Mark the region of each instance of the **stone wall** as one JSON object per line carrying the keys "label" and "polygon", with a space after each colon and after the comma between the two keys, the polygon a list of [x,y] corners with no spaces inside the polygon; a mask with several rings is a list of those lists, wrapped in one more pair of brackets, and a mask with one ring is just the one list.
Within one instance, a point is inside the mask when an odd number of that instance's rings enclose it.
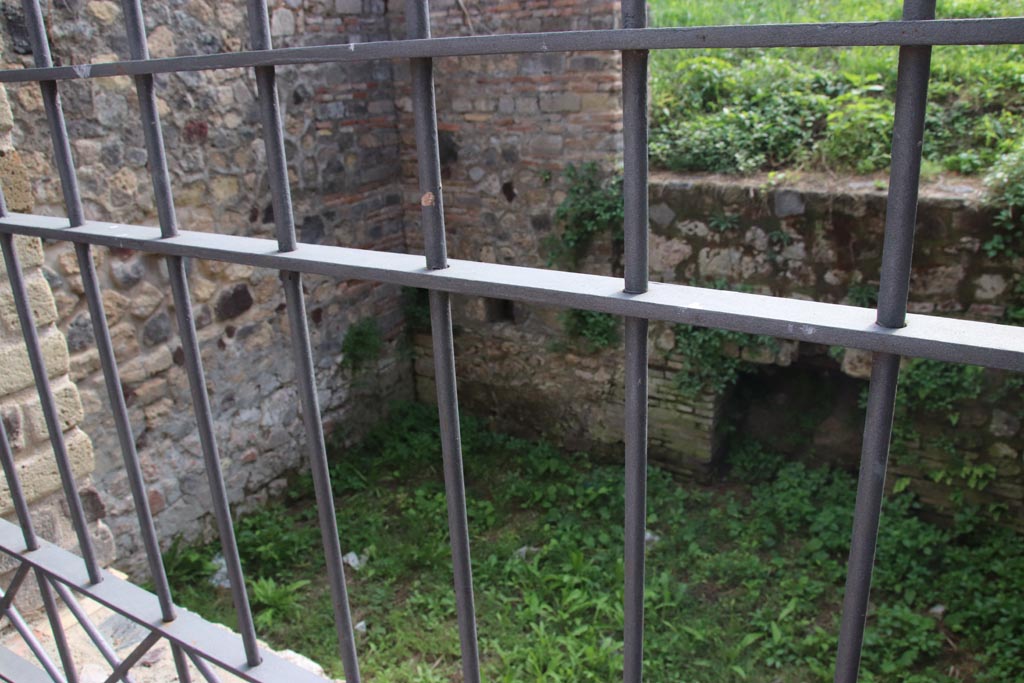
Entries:
{"label": "stone wall", "polygon": [[[77,548],[77,540],[66,506],[56,465],[33,376],[5,264],[0,260],[0,385],[0,415],[12,449],[19,478],[37,534],[66,548]],[[58,315],[52,291],[42,273],[44,250],[39,239],[17,237],[14,241],[55,402],[71,467],[87,514],[98,559],[105,564],[114,558],[113,535],[103,520],[105,509],[90,479],[94,466],[94,452],[89,436],[80,428],[84,417],[78,389],[72,377],[65,338],[56,325]],[[11,143],[12,117],[5,90],[0,87],[0,163],[8,207],[15,211],[30,211],[32,206],[26,174]],[[0,516],[17,524],[10,491],[5,477],[0,482]],[[35,604],[34,591],[28,590],[19,600],[22,610]],[[0,556],[0,576],[5,576],[15,565],[5,556]]]}
{"label": "stone wall", "polygon": [[[437,112],[448,246],[450,257],[529,266],[545,265],[539,244],[552,230],[552,213],[564,197],[565,183],[562,173],[568,163],[598,162],[610,168],[616,163],[621,147],[620,65],[618,53],[554,53],[548,54],[447,58],[434,60]],[[618,22],[618,3],[574,0],[534,0],[518,3],[494,4],[442,0],[431,3],[431,30],[435,37],[611,28]],[[409,249],[422,251],[422,237],[418,229],[419,199],[411,100],[408,93],[408,69],[405,63],[394,66],[401,85],[398,98]]]}
{"label": "stone wall", "polygon": [[[278,80],[296,224],[301,242],[404,251],[398,135],[391,63],[281,67]],[[189,263],[190,285],[229,496],[236,505],[253,506],[283,486],[282,474],[306,462],[282,294],[277,272],[195,259]],[[208,492],[163,260],[132,252],[95,249],[105,305],[157,526],[163,538],[209,531]],[[180,228],[272,238],[273,219],[252,70],[225,70],[156,76],[156,86]],[[410,396],[409,363],[398,351],[403,325],[397,287],[306,277],[305,286],[320,397],[327,429],[342,428],[351,440],[378,414],[381,401]],[[133,82],[127,77],[64,83],[61,90],[87,217],[153,225],[157,224]],[[96,482],[125,567],[138,566],[138,534],[75,260],[69,244],[48,244],[43,272],[56,297],[59,330],[67,335],[71,374],[80,386],[84,429],[93,437],[96,451]],[[249,43],[244,3],[191,2],[147,4],[144,12],[153,57],[242,50]],[[275,47],[382,40],[390,37],[390,18],[382,1],[282,0],[269,6]],[[68,64],[128,57],[119,2],[92,0],[51,4],[47,18],[55,59]],[[64,215],[37,86],[29,84],[14,89],[15,143],[25,163],[38,213]],[[341,346],[350,324],[366,318],[375,319],[385,345],[378,361],[355,377],[341,365]],[[4,28],[12,39],[3,54],[6,68],[24,67],[32,62],[17,3],[5,3]]]}
{"label": "stone wall", "polygon": [[[865,306],[877,288],[886,200],[884,181],[791,177],[787,179],[655,175],[651,187],[651,279],[657,281],[746,289],[757,293]],[[676,377],[687,361],[679,355],[675,328],[655,323],[650,331],[650,452],[653,459],[692,476],[705,477],[728,456],[723,449],[728,432],[751,432],[774,447],[813,460],[856,466],[862,427],[858,397],[871,368],[868,353],[782,341],[770,347],[728,345],[722,350],[746,361],[737,391],[706,392],[695,400],[679,392]],[[534,434],[550,434],[571,446],[619,452],[622,429],[622,347],[591,353],[565,335],[553,310],[515,305],[512,318],[489,317],[487,303],[476,301],[477,313],[464,306],[455,343],[462,403]],[[946,509],[961,495],[1021,520],[1024,509],[1022,406],[1018,379],[1004,373],[986,372],[981,397],[959,406],[955,424],[916,405],[915,435],[894,459],[892,482],[900,478],[932,507]],[[920,209],[910,301],[911,312],[1002,322],[1009,308],[1024,306],[1014,291],[1024,264],[1020,259],[990,259],[980,246],[993,234],[991,214],[982,204],[981,187],[938,183],[925,186]],[[621,272],[609,236],[603,236],[584,263],[590,271]],[[431,378],[430,356],[421,350],[415,367],[420,378]],[[493,249],[502,250],[513,241],[496,232]],[[982,478],[969,485],[972,472]]]}

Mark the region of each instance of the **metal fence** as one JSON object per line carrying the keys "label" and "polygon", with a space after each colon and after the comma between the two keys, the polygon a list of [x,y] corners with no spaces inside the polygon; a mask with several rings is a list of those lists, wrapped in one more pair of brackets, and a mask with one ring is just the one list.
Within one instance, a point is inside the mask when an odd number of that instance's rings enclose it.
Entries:
{"label": "metal fence", "polygon": [[[39,0],[23,0],[36,68],[0,71],[0,82],[39,82],[68,214],[66,219],[10,213],[0,204],[0,241],[44,416],[79,544],[80,557],[45,542],[34,531],[6,434],[0,428],[0,454],[20,525],[0,521],[0,549],[19,563],[9,587],[0,596],[0,611],[24,637],[42,670],[0,649],[0,672],[17,680],[78,680],[57,611],[57,597],[66,604],[113,669],[107,681],[130,680],[130,668],[162,638],[170,643],[180,680],[190,681],[189,661],[207,681],[216,681],[218,667],[250,681],[320,681],[258,647],[221,471],[184,264],[187,256],[277,269],[281,274],[341,657],[348,682],[360,680],[316,389],[301,280],[303,272],[428,288],[455,590],[464,681],[477,683],[480,675],[460,438],[450,302],[453,293],[578,308],[625,316],[625,682],[640,683],[642,675],[647,406],[647,331],[652,319],[864,349],[874,352],[835,679],[837,683],[857,681],[901,355],[1024,371],[1024,328],[906,314],[932,45],[1024,44],[1024,18],[935,20],[935,0],[905,0],[902,21],[647,29],[644,0],[622,0],[622,29],[431,39],[427,0],[406,0],[407,40],[272,50],[265,0],[248,1],[252,51],[150,60],[139,0],[122,0],[131,61],[53,67]],[[649,49],[898,46],[900,51],[890,181],[878,310],[648,282],[647,70]],[[447,259],[432,67],[433,57],[579,51],[622,51],[624,141],[625,279]],[[217,527],[237,613],[239,634],[229,633],[175,607],[162,563],[90,251],[92,245],[132,249],[165,256]],[[275,80],[276,65],[410,59],[425,257],[297,243]],[[15,233],[73,242],[155,591],[153,595],[99,568],[68,458],[13,240]],[[276,241],[179,230],[154,92],[154,73],[239,68],[255,69],[276,227]],[[59,81],[130,74],[135,79],[159,219],[160,229],[85,219],[58,91]],[[90,597],[148,629],[150,633],[128,656],[120,660],[79,608],[74,593]],[[34,574],[59,652],[60,666],[50,659],[12,603],[29,573]]]}

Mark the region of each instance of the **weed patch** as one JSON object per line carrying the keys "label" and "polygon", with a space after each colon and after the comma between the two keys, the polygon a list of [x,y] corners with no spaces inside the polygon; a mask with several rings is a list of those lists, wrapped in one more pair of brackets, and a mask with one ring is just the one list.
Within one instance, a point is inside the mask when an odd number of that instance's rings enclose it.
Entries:
{"label": "weed patch", "polygon": [[[662,470],[650,469],[648,527],[659,538],[647,548],[645,679],[654,683],[772,681],[807,683],[831,680],[856,482],[847,472],[789,462],[752,441],[732,445],[734,468],[727,480],[712,487],[682,486]],[[622,676],[622,508],[624,492],[621,467],[488,430],[483,422],[466,417],[462,429],[483,675],[490,681],[610,681]],[[358,446],[330,455],[343,549],[367,558],[364,566],[347,570],[353,619],[366,627],[356,637],[366,680],[387,683],[459,680],[459,651],[435,408],[402,404]],[[885,501],[861,680],[906,683],[967,681],[999,683],[1024,677],[1024,544],[1021,537],[965,514],[949,529],[920,520],[914,498],[903,492]],[[322,563],[300,559],[321,554],[308,488],[299,477],[288,508],[274,507],[243,519],[237,525],[260,550],[245,558],[260,634],[275,646],[296,648],[341,675]],[[229,595],[202,580],[213,547],[184,549],[178,544],[171,559],[192,584],[176,593],[179,601],[210,618],[233,624]]]}

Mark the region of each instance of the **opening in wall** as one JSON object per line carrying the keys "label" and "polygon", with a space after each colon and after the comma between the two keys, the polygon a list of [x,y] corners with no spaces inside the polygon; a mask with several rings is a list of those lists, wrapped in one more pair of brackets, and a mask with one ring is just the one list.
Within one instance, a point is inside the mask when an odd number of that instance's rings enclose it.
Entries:
{"label": "opening in wall", "polygon": [[485,298],[484,302],[485,318],[488,323],[508,322],[515,322],[515,315],[514,302],[510,300],[500,299]]}

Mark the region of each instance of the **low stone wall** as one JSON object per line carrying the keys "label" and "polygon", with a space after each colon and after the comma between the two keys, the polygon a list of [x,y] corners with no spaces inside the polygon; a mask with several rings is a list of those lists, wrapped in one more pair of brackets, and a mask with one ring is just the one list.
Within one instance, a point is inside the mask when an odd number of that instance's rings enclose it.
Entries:
{"label": "low stone wall", "polygon": [[[655,175],[651,187],[651,278],[656,281],[741,288],[764,294],[868,306],[878,280],[886,202],[885,182],[809,177],[736,179],[732,177]],[[687,365],[675,336],[687,331],[653,323],[650,335],[650,454],[654,460],[695,477],[705,477],[724,458],[725,426],[759,433],[771,446],[855,468],[859,451],[858,382],[870,374],[869,354],[782,341],[768,346],[725,344],[721,352],[739,357],[749,377],[765,376],[756,390],[704,392],[695,399],[680,392],[676,377]],[[458,308],[456,345],[461,397],[466,408],[495,416],[502,424],[552,436],[570,446],[618,451],[622,432],[622,347],[587,354],[564,334],[557,310],[465,299]],[[890,480],[918,492],[929,506],[946,510],[959,499],[981,503],[1021,520],[1024,509],[1021,462],[1024,440],[1019,384],[1007,373],[985,372],[981,396],[957,406],[953,425],[947,416],[930,414],[927,406],[909,406],[908,426],[914,433],[900,444]],[[1000,322],[1010,308],[1024,305],[1013,292],[1023,267],[1022,259],[991,259],[980,246],[992,235],[991,214],[981,203],[982,190],[976,185],[927,183],[922,194],[910,300],[910,311]],[[608,236],[595,244],[582,267],[607,274],[622,272]],[[818,378],[798,389],[771,378],[784,375],[790,365]],[[816,425],[796,424],[809,413],[783,403],[798,400],[801,393],[819,406]],[[429,356],[421,348],[416,365],[421,398],[431,373]],[[779,434],[803,434],[799,449],[785,443]],[[778,422],[780,429],[758,429],[757,419]],[[494,318],[494,310],[514,311],[511,316]]]}

